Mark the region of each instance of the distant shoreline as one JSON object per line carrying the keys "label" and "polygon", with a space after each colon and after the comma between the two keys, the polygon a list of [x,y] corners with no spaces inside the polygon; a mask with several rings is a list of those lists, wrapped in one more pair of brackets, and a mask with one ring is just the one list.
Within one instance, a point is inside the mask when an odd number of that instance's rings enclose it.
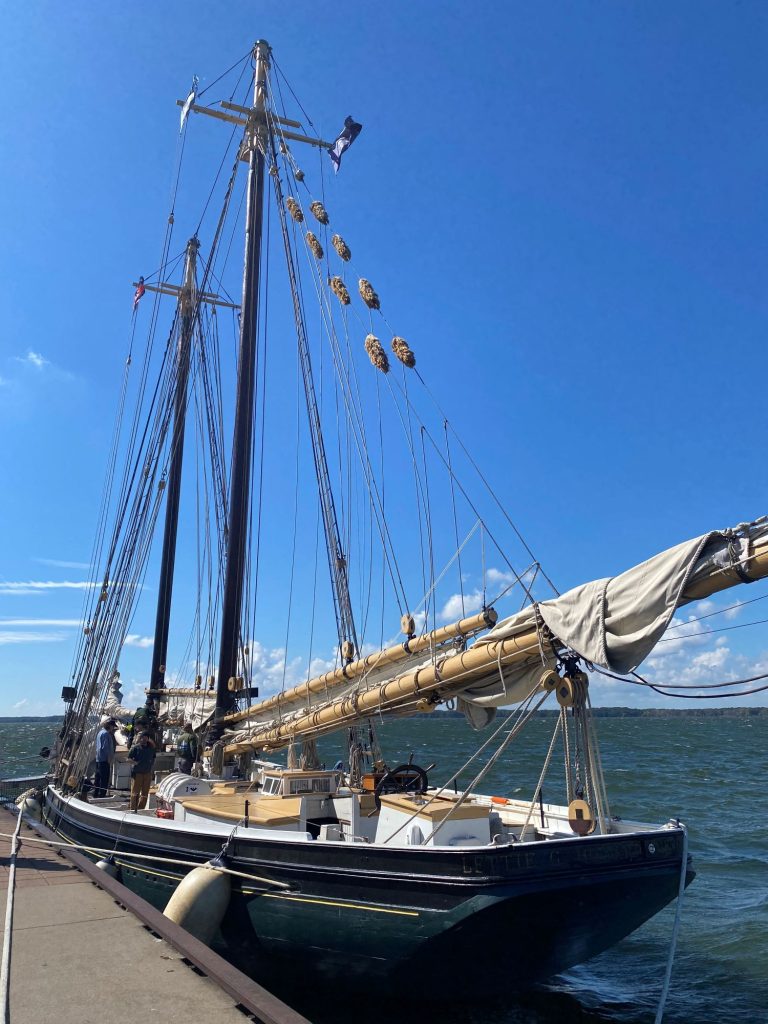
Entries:
{"label": "distant shoreline", "polygon": [[[768,716],[768,706],[731,706],[714,708],[697,706],[690,708],[643,708],[621,707],[592,707],[593,717],[606,718],[648,717],[655,718],[697,717],[757,717]],[[52,716],[0,716],[0,724],[19,724],[24,722],[37,723],[62,723],[62,715]],[[430,718],[435,714],[443,714],[453,718],[464,718],[462,712],[445,710],[430,713]],[[545,716],[553,716],[559,714],[559,709],[543,709],[536,713]],[[506,708],[499,710],[500,715],[511,714],[516,709]]]}

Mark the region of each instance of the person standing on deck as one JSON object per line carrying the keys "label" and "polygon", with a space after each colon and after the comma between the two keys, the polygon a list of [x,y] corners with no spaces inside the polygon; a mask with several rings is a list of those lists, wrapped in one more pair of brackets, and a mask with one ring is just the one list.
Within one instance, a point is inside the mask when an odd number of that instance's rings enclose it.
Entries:
{"label": "person standing on deck", "polygon": [[147,802],[152,774],[152,768],[156,754],[155,747],[148,732],[144,731],[140,735],[128,754],[128,759],[134,762],[131,771],[131,783],[130,810],[134,812],[145,807]]}
{"label": "person standing on deck", "polygon": [[178,737],[177,746],[177,754],[179,759],[178,766],[178,770],[185,774],[190,774],[198,754],[198,745],[197,738],[194,734],[193,727],[191,722],[187,722]]}
{"label": "person standing on deck", "polygon": [[103,724],[96,737],[96,765],[94,779],[94,798],[104,798],[109,787],[111,766],[114,760],[116,745],[115,733],[118,723],[110,717]]}

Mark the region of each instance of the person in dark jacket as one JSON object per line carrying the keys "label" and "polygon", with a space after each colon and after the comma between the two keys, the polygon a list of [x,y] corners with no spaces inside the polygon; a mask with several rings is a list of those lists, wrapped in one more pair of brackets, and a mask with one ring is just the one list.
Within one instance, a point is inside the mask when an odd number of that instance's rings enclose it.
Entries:
{"label": "person in dark jacket", "polygon": [[182,731],[179,735],[177,740],[178,770],[183,773],[190,774],[198,754],[198,743],[197,738],[194,733],[192,723],[188,722],[184,726]]}
{"label": "person in dark jacket", "polygon": [[111,766],[114,760],[116,745],[115,734],[118,722],[111,718],[104,722],[96,737],[96,765],[94,779],[94,790],[93,794],[96,799],[105,797],[109,786]]}
{"label": "person in dark jacket", "polygon": [[131,769],[131,783],[130,810],[134,812],[145,807],[147,802],[152,775],[152,769],[156,754],[155,746],[148,731],[143,731],[128,753],[128,759],[134,763]]}

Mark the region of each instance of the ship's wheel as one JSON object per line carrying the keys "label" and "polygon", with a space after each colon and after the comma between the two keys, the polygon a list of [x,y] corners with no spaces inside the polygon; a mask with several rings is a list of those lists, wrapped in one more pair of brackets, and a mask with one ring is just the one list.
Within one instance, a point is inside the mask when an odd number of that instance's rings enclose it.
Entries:
{"label": "ship's wheel", "polygon": [[402,764],[386,772],[376,785],[374,792],[375,801],[377,809],[381,806],[380,798],[382,794],[413,793],[418,794],[426,793],[428,786],[428,779],[426,770],[415,764]]}

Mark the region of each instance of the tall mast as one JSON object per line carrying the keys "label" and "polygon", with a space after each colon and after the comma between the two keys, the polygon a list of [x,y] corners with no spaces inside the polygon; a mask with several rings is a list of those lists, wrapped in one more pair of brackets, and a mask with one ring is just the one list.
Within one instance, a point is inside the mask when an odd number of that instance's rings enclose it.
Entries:
{"label": "tall mast", "polygon": [[177,352],[177,377],[171,458],[167,484],[165,521],[150,684],[151,690],[164,689],[177,534],[186,415],[187,391],[196,303],[196,284],[195,271],[199,240],[194,236],[187,244],[184,281],[180,294],[181,328]]}
{"label": "tall mast", "polygon": [[255,73],[254,98],[244,144],[248,147],[249,159],[245,237],[245,257],[232,468],[229,503],[225,580],[215,713],[210,740],[217,740],[223,729],[219,719],[234,707],[235,696],[228,684],[237,674],[237,668],[249,505],[255,378],[255,366],[264,188],[264,153],[266,149],[266,79],[271,51],[267,43],[261,39],[254,46]]}

